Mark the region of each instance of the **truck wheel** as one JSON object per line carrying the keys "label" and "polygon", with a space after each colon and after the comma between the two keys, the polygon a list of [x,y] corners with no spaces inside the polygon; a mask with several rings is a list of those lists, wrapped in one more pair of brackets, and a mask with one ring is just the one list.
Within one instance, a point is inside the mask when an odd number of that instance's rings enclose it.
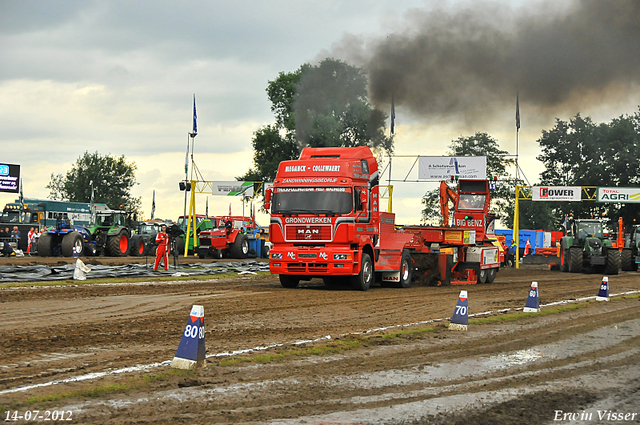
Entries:
{"label": "truck wheel", "polygon": [[563,272],[568,272],[568,266],[570,261],[569,250],[562,249],[561,254],[561,260],[560,271]]}
{"label": "truck wheel", "polygon": [[571,273],[581,273],[583,268],[583,255],[581,247],[569,247],[569,260],[568,271]]}
{"label": "truck wheel", "polygon": [[620,252],[614,249],[608,249],[607,252],[606,257],[605,274],[612,275],[617,275],[619,272],[621,261]]}
{"label": "truck wheel", "polygon": [[294,288],[298,287],[300,281],[299,277],[290,275],[279,275],[279,277],[281,284],[284,288]]}
{"label": "truck wheel", "polygon": [[397,287],[404,288],[409,288],[411,284],[413,267],[413,262],[409,251],[404,250],[402,254],[400,273],[400,280]]}
{"label": "truck wheel", "polygon": [[620,264],[622,272],[623,271],[633,271],[634,267],[633,254],[631,249],[623,249],[621,253]]}
{"label": "truck wheel", "polygon": [[81,256],[83,253],[83,239],[79,232],[71,232],[63,237],[61,247],[62,255],[66,257],[73,257],[74,252],[74,248],[78,256]]}
{"label": "truck wheel", "polygon": [[239,234],[234,242],[230,248],[231,257],[241,259],[247,258],[249,251],[249,243],[246,235]]}
{"label": "truck wheel", "polygon": [[52,254],[53,236],[48,233],[44,233],[38,238],[37,251],[39,256],[51,256]]}
{"label": "truck wheel", "polygon": [[131,239],[130,243],[131,247],[130,248],[129,255],[134,256],[140,256],[144,254],[146,247],[144,238],[138,235],[134,235]]}
{"label": "truck wheel", "polygon": [[489,283],[493,283],[496,277],[497,273],[497,269],[495,268],[488,269],[488,270],[486,282]]}
{"label": "truck wheel", "polygon": [[107,243],[107,251],[111,257],[112,256],[117,257],[126,256],[129,250],[129,239],[127,234],[123,229],[118,235],[109,237]]}
{"label": "truck wheel", "polygon": [[477,283],[479,284],[483,284],[487,282],[488,273],[488,269],[480,269],[477,276]]}
{"label": "truck wheel", "polygon": [[360,272],[356,275],[351,277],[351,283],[354,288],[362,291],[366,291],[369,289],[374,277],[373,262],[372,264],[371,257],[366,253],[362,253]]}

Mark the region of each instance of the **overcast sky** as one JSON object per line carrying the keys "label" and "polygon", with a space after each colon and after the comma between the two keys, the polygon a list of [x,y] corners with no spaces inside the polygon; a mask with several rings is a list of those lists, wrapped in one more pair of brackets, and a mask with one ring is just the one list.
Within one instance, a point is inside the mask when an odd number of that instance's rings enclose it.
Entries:
{"label": "overcast sky", "polygon": [[[519,90],[522,121],[519,150],[523,171],[533,184],[542,170],[536,158],[541,130],[553,128],[555,117],[566,120],[578,113],[602,121],[638,111],[638,24],[640,20],[633,2],[615,2],[619,10],[609,21],[594,5],[610,2],[456,2],[404,0],[286,1],[20,1],[0,0],[0,162],[21,164],[25,197],[46,198],[51,174],[65,173],[85,151],[123,156],[137,165],[138,183],[132,194],[141,196],[145,216],[150,215],[152,191],[156,190],[156,217],[175,219],[183,212],[184,196],[177,183],[184,178],[185,151],[192,120],[192,95],[196,95],[199,128],[195,143],[195,162],[206,180],[232,180],[252,167],[251,137],[258,128],[275,122],[265,90],[270,79],[331,56],[365,68],[370,73],[372,102],[388,113],[388,94],[393,91],[396,101],[396,155],[444,155],[451,139],[485,131],[498,140],[502,148],[515,154],[515,96]],[[395,183],[394,209],[400,223],[418,223],[421,197],[431,186],[427,183]],[[234,213],[242,212],[239,200],[209,196],[209,214],[226,213],[231,201]],[[412,159],[393,159],[393,179],[403,179],[410,171]],[[604,23],[596,35],[590,35],[594,15]],[[16,198],[14,194],[0,194],[1,205]],[[198,195],[198,212],[204,213],[205,195]],[[607,21],[617,22],[616,32],[607,27]],[[620,15],[627,17],[630,25],[620,24]]]}

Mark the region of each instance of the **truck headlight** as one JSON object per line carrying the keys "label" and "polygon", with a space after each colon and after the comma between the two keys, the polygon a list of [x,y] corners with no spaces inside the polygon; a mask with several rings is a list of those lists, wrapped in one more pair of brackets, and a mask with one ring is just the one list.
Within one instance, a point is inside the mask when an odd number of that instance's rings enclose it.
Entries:
{"label": "truck headlight", "polygon": [[281,253],[271,253],[271,258],[274,259],[281,259],[283,258],[283,254]]}
{"label": "truck headlight", "polygon": [[334,254],[333,257],[334,260],[350,260],[352,259],[352,255],[350,254]]}

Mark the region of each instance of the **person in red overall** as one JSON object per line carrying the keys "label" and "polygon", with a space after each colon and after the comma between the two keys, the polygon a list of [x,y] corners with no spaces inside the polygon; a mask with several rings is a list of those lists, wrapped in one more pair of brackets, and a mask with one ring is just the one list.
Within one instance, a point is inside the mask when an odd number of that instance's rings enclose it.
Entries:
{"label": "person in red overall", "polygon": [[154,268],[157,272],[160,261],[163,260],[164,266],[165,271],[168,270],[168,257],[170,249],[168,245],[169,239],[167,233],[166,234],[167,228],[166,224],[161,226],[161,231],[157,234],[155,239],[158,244],[156,251],[156,258]]}

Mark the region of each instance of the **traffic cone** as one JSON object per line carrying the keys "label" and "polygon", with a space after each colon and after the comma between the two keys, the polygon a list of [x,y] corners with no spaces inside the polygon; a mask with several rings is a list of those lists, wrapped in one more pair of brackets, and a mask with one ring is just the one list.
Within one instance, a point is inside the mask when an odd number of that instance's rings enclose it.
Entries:
{"label": "traffic cone", "polygon": [[529,255],[531,249],[531,245],[529,240],[527,237],[527,239],[524,252],[524,256],[525,256]]}
{"label": "traffic cone", "polygon": [[453,330],[466,331],[468,326],[468,308],[467,291],[462,290],[460,293],[458,301],[456,306],[454,312],[451,322],[448,329]]}
{"label": "traffic cone", "polygon": [[174,358],[171,363],[171,367],[182,369],[193,369],[205,366],[205,338],[204,315],[204,310],[203,306],[197,305],[193,305],[189,319],[182,334],[182,338]]}
{"label": "traffic cone", "polygon": [[597,301],[609,301],[609,290],[608,277],[603,277],[602,283],[601,283],[598,295],[596,298]]}
{"label": "traffic cone", "polygon": [[540,311],[539,305],[538,282],[532,282],[531,286],[525,307],[524,306],[523,312],[532,312],[536,313]]}

